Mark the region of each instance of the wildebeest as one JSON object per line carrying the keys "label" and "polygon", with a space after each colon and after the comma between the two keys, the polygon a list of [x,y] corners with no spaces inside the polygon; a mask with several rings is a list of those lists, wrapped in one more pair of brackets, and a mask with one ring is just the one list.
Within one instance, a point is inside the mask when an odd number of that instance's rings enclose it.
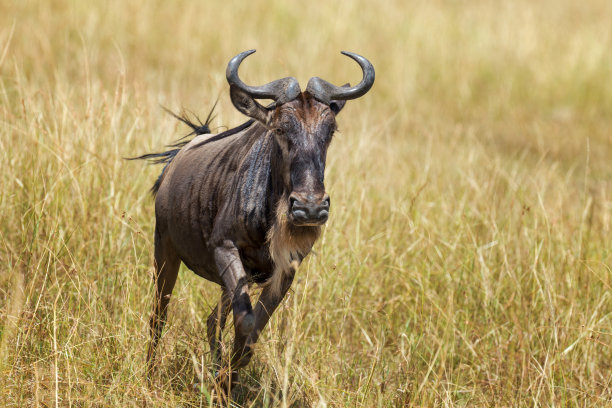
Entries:
{"label": "wildebeest", "polygon": [[[375,76],[373,65],[366,59],[354,53],[342,52],[362,66],[363,78],[359,85],[338,87],[315,76],[309,80],[306,90],[302,93],[296,79],[292,77],[280,79],[261,86],[248,86],[238,77],[238,69],[242,61],[255,50],[241,52],[228,63],[226,73],[232,103],[238,110],[252,119],[240,126],[216,135],[210,134],[207,124],[200,127],[188,122],[197,134],[192,140],[168,152],[139,156],[167,164],[154,186],[156,223],[155,228],[155,299],[150,324],[151,337],[147,357],[150,374],[154,361],[155,350],[167,315],[167,307],[177,276],[181,261],[199,276],[219,284],[222,288],[221,298],[207,320],[207,334],[214,363],[219,368],[221,364],[220,339],[231,306],[233,312],[235,339],[229,364],[233,370],[245,366],[251,358],[253,345],[292,283],[296,267],[310,251],[329,215],[330,201],[324,186],[324,172],[327,150],[337,125],[335,118],[347,100],[361,97],[372,87]],[[249,295],[249,285],[253,283],[263,284],[263,289],[253,311]],[[265,108],[256,99],[270,99],[274,102]]]}

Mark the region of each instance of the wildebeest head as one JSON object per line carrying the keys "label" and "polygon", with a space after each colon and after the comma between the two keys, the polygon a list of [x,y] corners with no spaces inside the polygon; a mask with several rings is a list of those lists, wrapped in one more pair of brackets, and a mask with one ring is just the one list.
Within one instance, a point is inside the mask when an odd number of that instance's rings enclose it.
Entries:
{"label": "wildebeest head", "polygon": [[[338,87],[317,77],[310,78],[305,92],[301,92],[298,82],[294,77],[283,78],[259,87],[249,86],[241,81],[237,73],[240,63],[256,50],[250,50],[237,55],[229,62],[226,72],[227,79],[230,85],[230,93],[233,104],[239,111],[263,124],[273,134],[281,155],[281,164],[282,178],[287,196],[287,215],[290,222],[296,226],[319,225],[325,223],[329,215],[330,199],[324,188],[324,170],[328,146],[337,127],[335,117],[343,107],[346,100],[358,98],[368,92],[373,84],[375,76],[372,64],[365,58],[353,53],[343,52],[362,66],[363,78],[359,85]],[[271,99],[275,102],[266,108],[255,99]]]}

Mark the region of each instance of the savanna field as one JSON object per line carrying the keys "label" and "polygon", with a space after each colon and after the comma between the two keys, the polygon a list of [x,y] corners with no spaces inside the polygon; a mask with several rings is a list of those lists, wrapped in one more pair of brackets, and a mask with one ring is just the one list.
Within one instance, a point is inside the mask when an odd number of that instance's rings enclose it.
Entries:
{"label": "savanna field", "polygon": [[[320,76],[338,85],[361,80],[359,66],[339,53],[343,49],[364,55],[376,66],[376,84],[366,96],[349,102],[338,118],[339,129],[328,153],[326,185],[332,203],[329,221],[311,256],[301,265],[291,290],[264,332],[251,363],[242,373],[243,385],[234,392],[233,407],[413,407],[612,406],[612,1],[406,1],[264,2],[116,1],[108,2],[0,0],[0,407],[205,407],[231,403],[215,399],[205,321],[221,290],[182,266],[158,353],[159,371],[149,386],[144,377],[152,294],[154,202],[148,191],[162,168],[123,158],[160,150],[190,131],[160,108],[185,110],[204,119],[218,99],[212,129],[218,132],[246,121],[231,104],[224,70],[231,56],[253,47],[259,51],[244,62],[239,75],[248,83],[259,84],[294,75],[304,88],[309,77]],[[224,345],[231,348],[232,324],[227,324]],[[204,391],[195,393],[190,384],[201,379]]]}

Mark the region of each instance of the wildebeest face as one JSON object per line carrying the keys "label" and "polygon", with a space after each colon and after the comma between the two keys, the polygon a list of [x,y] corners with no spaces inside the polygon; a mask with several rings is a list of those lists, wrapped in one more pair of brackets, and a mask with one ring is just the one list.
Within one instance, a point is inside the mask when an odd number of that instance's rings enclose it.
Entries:
{"label": "wildebeest face", "polygon": [[[226,75],[230,88],[230,96],[235,107],[241,112],[265,125],[272,132],[281,152],[282,160],[281,170],[285,189],[288,193],[288,218],[295,226],[322,225],[328,219],[330,202],[324,187],[324,172],[327,149],[336,128],[335,116],[342,108],[346,100],[354,99],[366,94],[373,84],[375,75],[373,66],[366,58],[353,53],[341,52],[360,64],[363,74],[363,80],[355,86],[338,87],[318,77],[313,77],[309,81],[305,92],[301,92],[298,82],[294,77],[283,78],[261,86],[248,86],[238,77],[238,68],[243,60],[256,51],[250,50],[239,54],[230,61],[226,70]],[[274,104],[270,107],[265,107],[258,103],[255,99],[274,99]]]}
{"label": "wildebeest face", "polygon": [[320,225],[326,222],[330,208],[330,199],[325,190],[324,181],[324,174],[327,150],[337,127],[335,117],[345,102],[333,102],[329,105],[319,102],[307,93],[302,93],[298,98],[279,107],[274,111],[267,125],[273,134],[282,154],[282,174],[288,196],[288,218],[295,225]]}
{"label": "wildebeest face", "polygon": [[236,88],[232,88],[231,95],[235,106],[242,112],[264,124],[272,134],[281,152],[281,174],[288,196],[288,218],[295,226],[320,225],[326,222],[330,208],[330,199],[324,188],[324,174],[327,150],[337,127],[335,117],[344,105],[345,101],[332,101],[329,105],[318,101],[307,92],[302,93],[295,99],[274,108],[265,108],[245,93]]}

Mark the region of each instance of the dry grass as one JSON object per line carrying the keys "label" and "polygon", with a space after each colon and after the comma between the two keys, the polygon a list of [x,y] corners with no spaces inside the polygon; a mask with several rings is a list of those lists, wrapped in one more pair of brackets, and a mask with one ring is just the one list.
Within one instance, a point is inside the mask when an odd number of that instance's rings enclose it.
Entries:
{"label": "dry grass", "polygon": [[516,2],[395,1],[273,2],[150,2],[4,1],[0,3],[0,352],[0,406],[209,406],[208,391],[196,395],[187,386],[201,374],[208,379],[210,361],[204,335],[207,314],[219,291],[187,270],[181,271],[160,352],[161,370],[152,389],[144,382],[144,354],[151,297],[153,203],[147,191],[160,170],[121,158],[157,149],[186,132],[157,106],[186,107],[203,116],[219,97],[216,126],[240,124],[242,120],[229,101],[224,72],[228,59],[243,49],[258,48],[241,72],[253,84],[293,74],[302,82],[317,74],[337,83],[359,80],[359,69],[338,51],[353,50],[370,58],[377,69],[377,83],[366,97],[349,103],[339,118],[340,130],[329,152],[327,185],[334,204],[330,220],[313,256],[302,266],[292,290],[267,329],[234,403],[239,406],[612,406],[612,279],[611,266],[612,166],[612,4],[609,0]]}

